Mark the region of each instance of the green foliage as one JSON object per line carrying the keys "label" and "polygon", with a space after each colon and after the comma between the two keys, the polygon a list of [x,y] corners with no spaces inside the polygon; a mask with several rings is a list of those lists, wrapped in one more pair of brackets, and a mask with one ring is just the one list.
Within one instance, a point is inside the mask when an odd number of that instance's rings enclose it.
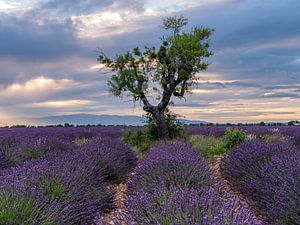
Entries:
{"label": "green foliage", "polygon": [[225,147],[225,143],[223,138],[221,137],[210,136],[198,135],[193,135],[189,137],[189,141],[191,142],[193,146],[203,157],[208,158],[219,155],[221,155],[227,152],[227,150]]}
{"label": "green foliage", "polygon": [[[151,135],[157,134],[162,138],[169,138],[170,136],[166,130],[165,124],[161,118],[163,117],[158,115],[168,107],[172,96],[183,98],[186,93],[191,91],[191,87],[195,82],[197,73],[206,69],[210,64],[204,60],[213,54],[210,50],[210,37],[213,31],[212,29],[201,27],[195,27],[188,31],[182,31],[188,22],[187,18],[174,16],[165,19],[163,23],[163,28],[171,32],[171,35],[161,37],[162,42],[159,48],[151,47],[147,47],[143,50],[137,47],[123,54],[116,55],[116,58],[109,58],[101,51],[97,61],[103,65],[114,73],[111,77],[108,82],[109,89],[112,94],[118,97],[123,97],[124,93],[128,96],[132,97],[133,101],[141,101],[143,104],[143,110],[150,114],[155,115],[154,119],[157,127],[161,125],[159,132],[151,132],[156,129],[151,125],[150,130]],[[173,126],[174,119],[166,114],[166,118],[170,132],[177,136],[180,134],[175,134],[178,126]],[[153,94],[153,90],[157,94],[156,99],[158,101],[156,105],[151,104],[148,99],[148,93]],[[171,138],[175,137],[171,133]]]}
{"label": "green foliage", "polygon": [[[183,125],[184,124],[177,119],[177,115],[173,113],[168,109],[167,108],[164,114],[165,120],[168,128],[169,134],[171,139],[178,138],[184,138],[185,136],[185,131]],[[148,129],[149,135],[154,139],[159,139],[158,133],[158,128],[151,114],[149,112],[146,116],[146,122]]]}
{"label": "green foliage", "polygon": [[166,18],[163,23],[163,28],[171,31],[172,36],[162,37],[163,42],[158,50],[154,47],[145,47],[144,52],[137,47],[132,50],[127,52],[123,55],[119,54],[113,59],[109,58],[101,51],[97,60],[115,73],[108,82],[111,93],[120,97],[125,92],[131,95],[135,101],[142,99],[149,90],[148,86],[151,81],[161,84],[162,89],[166,90],[167,85],[171,84],[174,93],[177,88],[181,89],[184,93],[188,87],[187,82],[198,72],[206,69],[209,63],[202,61],[213,54],[209,49],[209,39],[214,29],[199,27],[195,27],[188,32],[183,32],[182,28],[187,25],[188,21],[185,17],[175,17]]}
{"label": "green foliage", "polygon": [[188,19],[183,17],[184,16],[179,17],[175,16],[173,17],[169,17],[165,19],[164,18],[163,25],[162,27],[166,30],[170,30],[173,31],[174,35],[179,33],[183,27],[185,27],[188,23]]}
{"label": "green foliage", "polygon": [[13,196],[10,194],[5,192],[1,192],[0,195],[0,225],[15,225],[19,224],[26,225],[30,225],[30,221],[27,220],[34,211],[34,207],[35,205],[33,200],[27,197],[21,196]]}
{"label": "green foliage", "polygon": [[124,142],[130,145],[135,151],[140,158],[146,151],[148,151],[155,140],[149,133],[148,129],[144,129],[146,130],[139,130],[132,132],[131,131],[123,134],[122,138]]}
{"label": "green foliage", "polygon": [[57,199],[62,199],[64,200],[68,198],[69,196],[69,195],[68,191],[67,191],[62,183],[58,181],[52,181],[47,179],[43,179],[40,184],[43,189],[43,193],[45,196],[49,196],[50,198]]}
{"label": "green foliage", "polygon": [[24,148],[20,150],[20,153],[24,155],[25,156],[27,156],[31,161],[31,159],[35,159],[40,157],[45,154],[46,151],[43,149],[34,149],[28,148]]}
{"label": "green foliage", "polygon": [[[152,144],[160,138],[158,134],[158,128],[156,124],[151,115],[152,114],[148,114],[147,113],[145,122],[147,123],[147,127],[145,129],[132,132],[127,132],[123,134],[122,138],[124,142],[132,146],[135,151],[138,155],[140,157],[151,148]],[[177,119],[175,114],[168,110],[166,110],[165,115],[165,120],[167,124],[170,135],[170,138],[174,139],[175,138],[181,138],[185,139],[186,137],[185,131],[182,123]]]}
{"label": "green foliage", "polygon": [[232,130],[229,128],[227,128],[225,132],[225,147],[226,149],[230,149],[236,145],[241,143],[245,141],[246,139],[246,133],[240,130],[236,129],[236,128]]}
{"label": "green foliage", "polygon": [[197,135],[193,135],[189,137],[189,141],[191,142],[193,146],[202,156],[206,158],[210,158],[216,156],[226,154],[230,149],[236,145],[241,143],[246,140],[246,134],[242,131],[235,129],[231,130],[230,128],[227,128],[225,132],[224,136],[220,137],[211,136]]}

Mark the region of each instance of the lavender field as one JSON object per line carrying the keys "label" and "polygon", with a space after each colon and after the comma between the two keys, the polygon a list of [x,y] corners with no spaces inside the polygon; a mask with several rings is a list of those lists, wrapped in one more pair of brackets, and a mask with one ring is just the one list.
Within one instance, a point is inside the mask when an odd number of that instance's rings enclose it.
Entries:
{"label": "lavender field", "polygon": [[271,127],[266,126],[232,127],[228,130],[225,126],[186,127],[186,135],[180,139],[153,142],[150,149],[140,155],[135,148],[125,143],[123,136],[126,132],[141,129],[137,127],[22,128],[0,128],[0,225],[22,225],[121,224],[132,225],[136,224],[187,225],[259,224],[290,225],[300,224],[300,127],[293,126]]}

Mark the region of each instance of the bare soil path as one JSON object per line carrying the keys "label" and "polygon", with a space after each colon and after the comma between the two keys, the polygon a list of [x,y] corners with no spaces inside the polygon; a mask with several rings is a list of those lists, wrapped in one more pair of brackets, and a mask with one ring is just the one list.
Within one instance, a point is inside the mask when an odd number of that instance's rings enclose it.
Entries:
{"label": "bare soil path", "polygon": [[[236,196],[238,200],[244,207],[248,208],[252,211],[253,215],[253,217],[259,220],[263,225],[269,224],[265,222],[265,218],[257,212],[255,212],[255,211],[251,205],[251,201],[245,198],[242,194],[237,191],[232,189],[229,183],[224,177],[221,172],[220,166],[223,156],[219,156],[221,157],[215,157],[213,161],[212,159],[208,164],[212,172],[215,183],[221,190],[225,197],[226,196]],[[234,210],[239,210],[238,208]]]}

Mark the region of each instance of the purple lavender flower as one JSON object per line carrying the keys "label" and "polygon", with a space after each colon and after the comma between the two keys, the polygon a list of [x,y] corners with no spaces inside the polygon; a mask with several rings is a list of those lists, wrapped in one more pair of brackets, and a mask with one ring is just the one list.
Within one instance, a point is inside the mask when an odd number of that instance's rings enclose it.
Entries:
{"label": "purple lavender flower", "polygon": [[211,185],[210,172],[208,167],[204,161],[194,149],[189,144],[178,141],[165,141],[167,142],[162,142],[154,146],[151,150],[140,163],[136,169],[135,173],[136,173],[129,183],[128,188],[130,190],[136,190],[147,187],[148,188],[163,184],[167,186],[176,185],[186,186],[190,188],[199,188],[206,185]]}
{"label": "purple lavender flower", "polygon": [[266,143],[255,141],[249,141],[234,148],[222,162],[222,170],[224,174],[235,187],[243,194],[252,200],[254,204],[268,219],[271,224],[300,224],[300,178],[300,151],[288,143]]}
{"label": "purple lavender flower", "polygon": [[137,167],[135,174],[130,180],[124,204],[125,208],[125,223],[134,225],[139,224],[147,225],[148,224],[166,224],[177,225],[186,224],[197,225],[214,224],[218,225],[229,224],[262,224],[255,217],[249,208],[245,207],[235,196],[226,196],[214,185],[210,170],[202,158],[192,149],[190,145],[179,141],[162,142],[154,146]]}

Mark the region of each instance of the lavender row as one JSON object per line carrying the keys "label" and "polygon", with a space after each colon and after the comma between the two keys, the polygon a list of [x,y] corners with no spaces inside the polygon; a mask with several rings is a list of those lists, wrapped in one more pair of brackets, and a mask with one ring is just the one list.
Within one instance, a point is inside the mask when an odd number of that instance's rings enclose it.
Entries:
{"label": "lavender row", "polygon": [[245,207],[237,200],[235,196],[224,196],[222,193],[214,184],[211,172],[208,166],[189,144],[178,141],[167,142],[163,142],[153,147],[137,167],[135,174],[130,180],[128,186],[127,195],[124,203],[126,212],[125,217],[126,224],[170,224],[174,225],[185,224],[189,224],[193,225],[200,224],[214,224],[218,225],[235,224],[261,224],[259,220],[255,219],[249,208]]}
{"label": "lavender row", "polygon": [[36,160],[27,161],[21,166],[1,171],[0,178],[0,224],[92,224],[95,217],[98,214],[113,207],[113,193],[107,189],[105,181],[110,180],[117,182],[125,178],[126,174],[136,162],[136,158],[131,150],[117,139],[105,138],[98,138],[93,140],[89,143],[80,147],[60,152],[56,152]]}
{"label": "lavender row", "polygon": [[300,163],[300,151],[294,146],[284,142],[278,143],[265,143],[257,141],[248,141],[232,149],[228,156],[223,161],[221,165],[223,173],[232,184],[236,188],[243,194],[252,200],[257,209],[265,216],[271,224],[300,224]]}
{"label": "lavender row", "polygon": [[87,143],[92,137],[108,137],[119,138],[125,128],[119,127],[97,127],[95,128],[24,128],[4,129],[0,129],[0,170],[11,167],[20,165],[24,162],[28,160],[36,159],[53,152],[57,152],[72,148],[77,145],[81,145]]}

